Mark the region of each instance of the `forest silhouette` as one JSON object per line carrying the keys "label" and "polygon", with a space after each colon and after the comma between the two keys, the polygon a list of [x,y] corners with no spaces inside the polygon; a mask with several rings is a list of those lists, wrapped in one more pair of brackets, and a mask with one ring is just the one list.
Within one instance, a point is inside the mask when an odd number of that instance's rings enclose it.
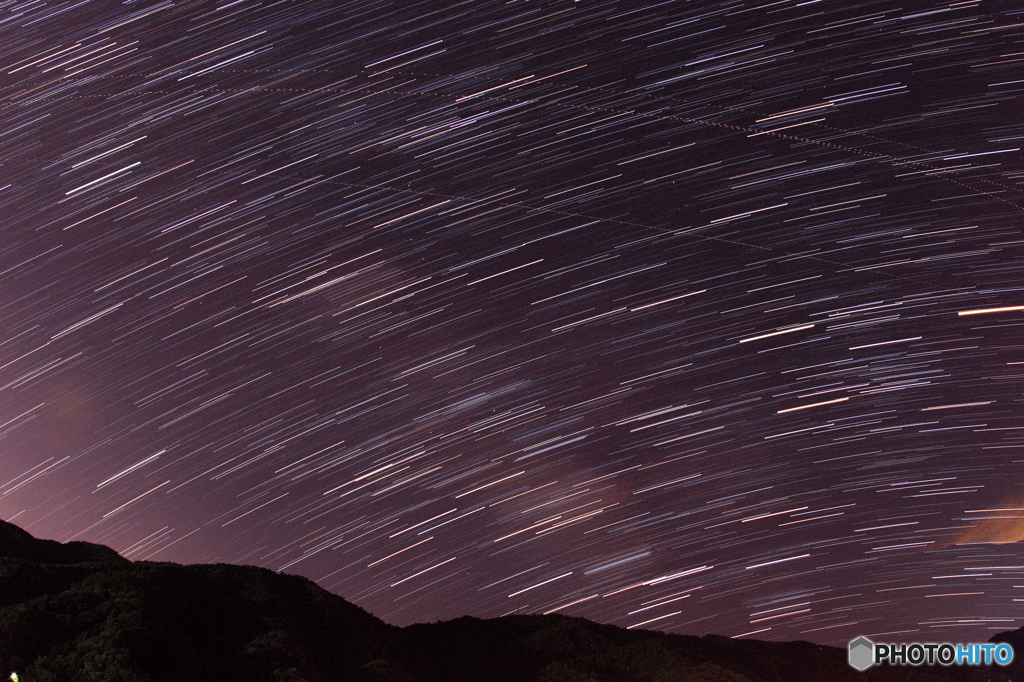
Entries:
{"label": "forest silhouette", "polygon": [[[803,642],[774,643],[714,636],[696,637],[622,628],[559,615],[514,615],[491,619],[468,618],[396,628],[304,578],[255,567],[221,564],[184,566],[168,562],[128,561],[106,546],[82,542],[61,543],[37,539],[17,526],[0,520],[0,679],[16,673],[21,682],[173,682],[196,679],[229,682],[1004,682],[1022,679],[1019,664],[1008,668],[874,667],[860,674],[846,664],[846,650]],[[1022,630],[993,637],[1014,643],[1023,652]]]}

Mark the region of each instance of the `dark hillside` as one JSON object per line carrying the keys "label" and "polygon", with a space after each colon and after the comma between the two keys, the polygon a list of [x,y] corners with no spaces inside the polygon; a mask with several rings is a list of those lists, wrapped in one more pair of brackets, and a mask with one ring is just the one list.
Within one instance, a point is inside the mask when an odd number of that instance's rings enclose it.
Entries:
{"label": "dark hillside", "polygon": [[[998,682],[1010,679],[1004,671],[925,668],[873,668],[863,675],[847,667],[845,650],[802,642],[774,643],[713,636],[695,637],[621,628],[558,615],[518,615],[486,620],[468,617],[398,629],[303,578],[248,566],[129,562],[105,546],[38,540],[14,525],[0,521],[0,678],[16,671],[24,682],[173,682],[190,679],[255,682],[715,682]],[[1018,644],[1024,636],[1018,632],[996,636]]]}
{"label": "dark hillside", "polygon": [[15,526],[0,522],[0,674],[18,670],[22,680],[182,680],[187,678],[249,681],[305,679],[309,682],[348,679],[382,647],[390,648],[397,630],[306,579],[254,567],[219,565],[182,566],[170,563],[128,562],[106,547],[84,543],[63,544],[37,540]]}
{"label": "dark hillside", "polygon": [[405,628],[410,665],[417,675],[409,679],[437,682],[474,682],[481,679],[502,682],[934,682],[1000,680],[1004,678],[955,674],[961,672],[936,668],[873,668],[862,674],[847,666],[845,650],[803,642],[780,643],[733,639],[714,635],[695,637],[640,630],[627,630],[578,618],[560,616],[523,615],[484,620],[466,617],[447,622],[415,625]]}

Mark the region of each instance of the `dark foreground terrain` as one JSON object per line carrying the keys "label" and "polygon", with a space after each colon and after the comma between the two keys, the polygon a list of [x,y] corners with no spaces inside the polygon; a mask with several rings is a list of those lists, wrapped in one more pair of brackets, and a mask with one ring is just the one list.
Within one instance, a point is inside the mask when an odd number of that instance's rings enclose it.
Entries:
{"label": "dark foreground terrain", "polygon": [[[707,636],[702,638],[620,628],[562,616],[519,615],[487,620],[473,618],[396,628],[303,578],[245,566],[130,562],[105,546],[76,542],[64,544],[36,539],[18,527],[0,520],[0,680],[16,671],[23,682],[132,682],[202,680],[265,682],[391,681],[396,682],[806,682],[974,682],[1024,679],[1019,669],[874,668],[859,674],[847,666],[845,650],[802,642],[775,643]],[[1019,631],[994,637],[1015,643],[1018,652],[1024,652],[1024,633]]]}

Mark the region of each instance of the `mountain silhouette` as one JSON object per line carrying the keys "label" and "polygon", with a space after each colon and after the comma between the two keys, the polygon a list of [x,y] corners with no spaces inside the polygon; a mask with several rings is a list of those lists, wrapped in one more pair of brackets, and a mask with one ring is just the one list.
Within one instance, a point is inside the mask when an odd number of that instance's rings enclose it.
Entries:
{"label": "mountain silhouette", "polygon": [[[696,637],[622,628],[559,615],[517,615],[491,619],[465,618],[398,629],[304,578],[255,567],[220,564],[184,566],[166,562],[128,561],[106,546],[82,542],[61,543],[37,539],[17,526],[0,520],[0,680],[17,671],[21,682],[177,682],[187,680],[215,680],[219,682],[946,682],[1005,682],[1018,679],[1019,670],[998,668],[874,667],[860,674],[846,664],[846,650],[803,642],[774,643],[714,636]],[[1024,629],[995,636],[992,641],[1010,641],[1024,650]]]}

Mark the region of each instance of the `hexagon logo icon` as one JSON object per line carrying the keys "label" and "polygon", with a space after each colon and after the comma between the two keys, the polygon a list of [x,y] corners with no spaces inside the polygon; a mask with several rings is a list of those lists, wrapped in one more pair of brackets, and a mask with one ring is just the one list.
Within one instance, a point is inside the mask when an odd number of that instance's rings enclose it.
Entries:
{"label": "hexagon logo icon", "polygon": [[870,667],[873,663],[873,654],[874,646],[873,642],[865,637],[861,636],[849,643],[848,654],[848,661],[851,667],[859,671],[863,671]]}

